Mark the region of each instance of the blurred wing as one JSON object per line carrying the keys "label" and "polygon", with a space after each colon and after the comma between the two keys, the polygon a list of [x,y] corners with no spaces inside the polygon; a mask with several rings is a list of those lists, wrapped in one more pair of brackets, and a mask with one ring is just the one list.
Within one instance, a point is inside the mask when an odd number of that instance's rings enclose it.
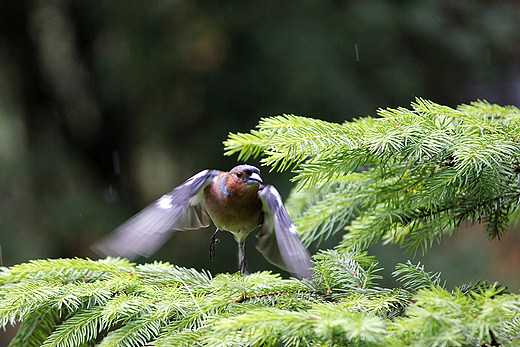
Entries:
{"label": "blurred wing", "polygon": [[191,230],[209,226],[211,221],[205,210],[203,192],[204,188],[218,178],[219,171],[213,170],[205,170],[192,177],[169,193],[164,195],[159,199],[145,208],[116,229],[110,234],[95,243],[92,248],[96,253],[108,256],[121,256],[132,260],[140,256],[148,257],[155,253],[168,239],[174,231]]}
{"label": "blurred wing", "polygon": [[311,277],[312,273],[311,269],[312,265],[308,251],[302,244],[299,238],[296,227],[292,222],[283,204],[281,197],[278,192],[273,186],[268,185],[260,188],[259,195],[263,203],[264,215],[264,220],[257,234],[258,240],[256,247],[264,256],[270,262],[288,271],[292,274],[299,278]]}

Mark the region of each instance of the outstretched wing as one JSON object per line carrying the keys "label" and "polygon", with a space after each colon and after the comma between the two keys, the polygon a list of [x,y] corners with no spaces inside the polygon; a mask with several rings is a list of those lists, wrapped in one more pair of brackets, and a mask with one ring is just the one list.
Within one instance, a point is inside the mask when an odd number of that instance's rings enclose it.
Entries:
{"label": "outstretched wing", "polygon": [[256,247],[264,256],[267,260],[299,278],[311,277],[312,273],[311,269],[312,265],[308,251],[302,244],[299,238],[296,227],[292,222],[285,208],[281,197],[277,190],[272,186],[269,185],[260,187],[259,195],[263,203],[264,216],[264,220],[257,234],[258,240]]}
{"label": "outstretched wing", "polygon": [[95,243],[91,248],[99,254],[110,256],[121,256],[132,260],[140,256],[148,257],[156,252],[168,239],[174,231],[191,230],[209,226],[211,220],[205,210],[203,194],[204,188],[218,178],[219,171],[213,170],[205,170],[192,177],[169,193],[164,195],[159,199],[145,208],[116,229],[110,234]]}

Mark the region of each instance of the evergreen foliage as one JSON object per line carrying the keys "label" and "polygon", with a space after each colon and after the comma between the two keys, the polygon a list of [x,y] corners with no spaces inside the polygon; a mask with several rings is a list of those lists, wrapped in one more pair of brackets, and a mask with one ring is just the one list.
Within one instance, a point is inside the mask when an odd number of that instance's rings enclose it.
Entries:
{"label": "evergreen foliage", "polygon": [[264,272],[243,276],[239,274],[213,274],[159,262],[137,265],[120,258],[36,260],[0,270],[0,322],[2,326],[20,323],[19,331],[10,346],[268,346],[477,346],[520,345],[520,295],[505,292],[498,284],[481,283],[461,285],[449,291],[438,274],[429,272],[420,264],[406,263],[397,265],[393,275],[403,285],[398,288],[384,288],[378,285],[380,267],[363,249],[380,240],[401,243],[411,251],[426,250],[431,243],[450,233],[463,222],[486,222],[490,238],[501,236],[517,208],[519,171],[518,166],[519,110],[512,107],[501,107],[481,101],[453,109],[418,98],[411,109],[379,110],[380,118],[364,118],[343,125],[288,115],[264,119],[250,134],[232,134],[226,143],[228,154],[239,153],[240,160],[263,154],[265,164],[279,170],[294,169],[298,183],[287,205],[306,243],[322,240],[339,231],[346,230],[343,241],[335,249],[319,251],[314,257],[314,276],[302,281]]}
{"label": "evergreen foliage", "polygon": [[348,219],[355,218],[347,227],[342,247],[363,249],[381,240],[402,244],[413,253],[420,249],[424,252],[434,242],[451,233],[464,222],[485,224],[490,239],[499,238],[509,225],[510,217],[520,203],[520,109],[510,106],[504,108],[481,100],[455,109],[418,98],[409,109],[403,108],[378,110],[379,119],[368,117],[341,124],[330,123],[298,116],[286,115],[263,119],[251,134],[231,134],[226,144],[227,154],[238,153],[239,159],[245,160],[252,156],[265,155],[261,162],[278,170],[293,168],[297,185],[287,204],[307,245],[347,226]]}

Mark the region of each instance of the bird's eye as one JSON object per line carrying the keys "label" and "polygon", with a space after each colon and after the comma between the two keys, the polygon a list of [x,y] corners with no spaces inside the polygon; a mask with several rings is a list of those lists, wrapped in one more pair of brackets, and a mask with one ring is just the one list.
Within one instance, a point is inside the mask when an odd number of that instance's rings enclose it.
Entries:
{"label": "bird's eye", "polygon": [[242,177],[243,173],[239,171],[239,172],[236,173],[236,175],[238,178]]}

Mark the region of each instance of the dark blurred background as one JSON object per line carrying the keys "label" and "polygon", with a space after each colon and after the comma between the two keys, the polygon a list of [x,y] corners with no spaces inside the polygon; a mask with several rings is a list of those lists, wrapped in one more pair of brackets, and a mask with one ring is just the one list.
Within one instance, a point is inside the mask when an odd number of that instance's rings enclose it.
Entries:
{"label": "dark blurred background", "polygon": [[[206,1],[184,0],[5,0],[0,2],[0,238],[4,267],[38,258],[85,256],[96,258],[88,246],[145,206],[203,168],[229,169],[237,164],[236,157],[224,157],[222,142],[230,132],[247,132],[264,116],[291,113],[337,122],[374,114],[378,108],[408,106],[417,95],[451,107],[481,98],[502,105],[520,105],[520,2],[499,0],[385,1]],[[450,286],[480,279],[498,280],[516,291],[520,286],[520,249],[517,230],[512,229],[502,241],[489,243],[481,229],[476,228],[435,246],[427,256],[415,258],[426,263],[429,270],[443,272]],[[213,228],[201,231],[178,233],[152,258],[213,272],[236,271],[236,246],[231,234],[221,234],[215,263],[208,260],[208,242]],[[397,247],[374,247],[388,278],[395,263],[411,257]],[[277,186],[285,198],[291,188],[290,173],[269,173],[263,168],[263,180]],[[248,246],[250,270],[274,269],[255,251],[252,236]]]}

